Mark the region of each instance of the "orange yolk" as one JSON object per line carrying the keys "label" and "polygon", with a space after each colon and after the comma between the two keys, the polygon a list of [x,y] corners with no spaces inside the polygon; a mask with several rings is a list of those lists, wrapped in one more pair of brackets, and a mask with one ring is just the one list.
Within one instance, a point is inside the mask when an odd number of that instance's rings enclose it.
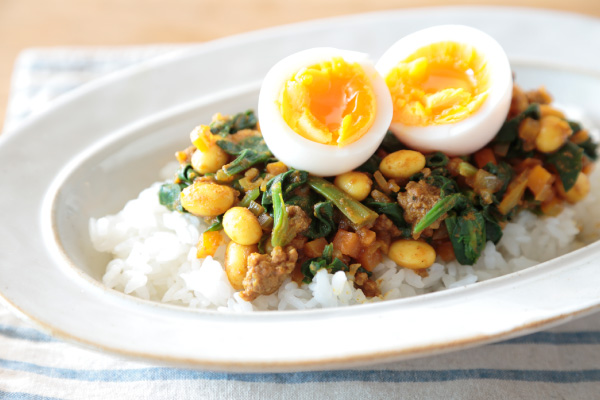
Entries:
{"label": "orange yolk", "polygon": [[393,121],[409,126],[421,126],[456,123],[475,113],[486,99],[490,85],[485,59],[470,46],[453,42],[441,42],[422,47],[391,70],[385,80],[391,93],[394,107]]}
{"label": "orange yolk", "polygon": [[359,139],[369,130],[373,123],[376,110],[376,104],[374,92],[362,67],[356,63],[349,63],[341,58],[333,58],[332,60],[320,63],[301,70],[285,83],[280,95],[279,104],[280,113],[290,128],[300,135],[309,140],[322,144],[344,146],[352,143]]}

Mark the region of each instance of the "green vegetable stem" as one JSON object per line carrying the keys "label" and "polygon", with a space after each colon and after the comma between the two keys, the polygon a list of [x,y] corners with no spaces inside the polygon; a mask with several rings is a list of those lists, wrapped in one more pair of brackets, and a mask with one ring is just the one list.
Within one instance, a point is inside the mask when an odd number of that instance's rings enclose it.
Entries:
{"label": "green vegetable stem", "polygon": [[279,246],[283,247],[289,243],[293,238],[295,234],[292,230],[289,229],[289,220],[283,197],[281,185],[281,181],[274,183],[272,187],[273,202],[274,220],[274,224],[271,238],[271,242],[274,247]]}
{"label": "green vegetable stem", "polygon": [[331,202],[358,228],[371,224],[377,219],[378,214],[354,199],[331,183],[322,178],[311,176],[309,176],[307,183],[311,188]]}

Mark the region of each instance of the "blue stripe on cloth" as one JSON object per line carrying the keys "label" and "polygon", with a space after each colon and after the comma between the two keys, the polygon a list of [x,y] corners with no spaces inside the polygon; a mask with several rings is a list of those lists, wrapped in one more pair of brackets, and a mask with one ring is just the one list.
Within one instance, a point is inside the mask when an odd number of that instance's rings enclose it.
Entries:
{"label": "blue stripe on cloth", "polygon": [[315,372],[283,373],[260,373],[256,374],[242,373],[224,373],[162,367],[118,370],[84,370],[57,368],[22,362],[0,359],[0,367],[5,369],[22,371],[55,378],[83,381],[106,382],[167,381],[194,380],[225,381],[237,381],[259,383],[276,383],[297,384],[319,382],[389,382],[393,383],[410,382],[437,382],[485,379],[536,382],[570,383],[600,381],[600,369],[580,370],[567,371],[563,370],[520,370],[486,369],[424,370],[397,371],[389,370],[342,370]]}
{"label": "blue stripe on cloth", "polygon": [[7,400],[60,400],[59,398],[42,396],[37,395],[33,394],[18,392],[5,392],[0,390],[0,399]]}
{"label": "blue stripe on cloth", "polygon": [[[500,342],[494,343],[495,345],[512,344],[543,344],[566,345],[574,345],[579,344],[583,345],[596,344],[600,344],[600,331],[586,331],[564,332],[544,332],[544,331]],[[57,340],[48,335],[31,328],[17,327],[9,325],[0,324],[0,335],[7,337],[38,342],[51,342]]]}
{"label": "blue stripe on cloth", "polygon": [[56,341],[52,337],[32,328],[28,328],[12,326],[10,325],[0,324],[0,335],[2,336],[36,342],[51,342]]}
{"label": "blue stripe on cloth", "polygon": [[555,345],[600,344],[600,331],[577,331],[575,332],[540,332],[496,343],[497,345],[508,344],[551,344]]}

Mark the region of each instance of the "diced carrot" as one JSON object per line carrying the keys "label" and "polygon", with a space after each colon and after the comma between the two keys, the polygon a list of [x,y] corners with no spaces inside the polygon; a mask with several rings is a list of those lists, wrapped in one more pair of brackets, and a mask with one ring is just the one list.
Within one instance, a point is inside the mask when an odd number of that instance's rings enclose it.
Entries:
{"label": "diced carrot", "polygon": [[540,207],[543,214],[549,216],[556,216],[561,213],[564,208],[564,202],[560,197],[555,196],[555,197],[548,201],[543,203]]}
{"label": "diced carrot", "polygon": [[371,245],[375,240],[376,238],[376,233],[373,231],[369,229],[363,227],[356,232],[359,236],[361,244],[364,247]]}
{"label": "diced carrot", "polygon": [[527,186],[529,170],[524,170],[526,171],[521,172],[518,176],[511,181],[503,198],[501,202],[498,206],[498,210],[504,215],[508,214],[512,209],[518,205],[522,198],[524,193]]}
{"label": "diced carrot", "polygon": [[581,130],[571,136],[569,140],[575,144],[580,144],[584,142],[589,139],[589,133],[585,130]]}
{"label": "diced carrot", "polygon": [[295,282],[300,285],[304,278],[304,274],[302,272],[301,267],[301,263],[298,263],[295,267],[291,274],[291,279]]}
{"label": "diced carrot", "polygon": [[474,159],[476,164],[478,168],[482,168],[489,163],[497,165],[497,161],[494,153],[491,148],[486,147],[478,151],[474,155]]}
{"label": "diced carrot", "polygon": [[539,201],[547,199],[548,193],[554,180],[554,176],[543,167],[540,165],[536,165],[530,172],[527,179],[527,186],[535,196],[535,199]]}
{"label": "diced carrot", "polygon": [[449,262],[455,259],[455,255],[452,244],[450,241],[442,241],[444,242],[439,242],[434,245],[435,250],[438,256],[440,256],[445,262]]}
{"label": "diced carrot", "polygon": [[325,238],[319,238],[308,242],[304,244],[303,249],[305,255],[310,258],[313,258],[321,256],[325,247],[328,243]]}
{"label": "diced carrot", "polygon": [[224,241],[220,231],[212,231],[208,232],[204,232],[201,236],[197,244],[197,258],[204,258],[208,256],[214,256],[218,248]]}
{"label": "diced carrot", "polygon": [[384,242],[377,240],[371,245],[361,250],[357,258],[363,268],[364,268],[368,271],[372,271],[381,261],[383,257],[382,250],[384,250],[386,246]]}
{"label": "diced carrot", "polygon": [[361,249],[360,238],[358,234],[340,229],[339,229],[336,234],[333,240],[333,247],[338,250],[343,254],[355,258],[357,258],[360,253]]}

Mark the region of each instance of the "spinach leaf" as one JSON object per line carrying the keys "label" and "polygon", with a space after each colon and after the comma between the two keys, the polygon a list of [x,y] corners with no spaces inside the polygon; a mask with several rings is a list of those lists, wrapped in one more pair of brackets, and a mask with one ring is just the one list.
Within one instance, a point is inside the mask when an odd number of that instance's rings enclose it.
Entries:
{"label": "spinach leaf", "polygon": [[158,197],[159,195],[159,203],[164,206],[168,209],[172,211],[176,211],[185,212],[185,209],[181,206],[180,199],[181,190],[186,186],[182,185],[173,183],[165,183],[160,187]]}
{"label": "spinach leaf", "polygon": [[193,169],[193,168],[190,164],[186,164],[181,166],[180,167],[176,174],[179,180],[185,184],[187,184],[185,186],[189,185],[189,184],[193,183],[194,179],[200,175]]}
{"label": "spinach leaf", "polygon": [[283,247],[289,243],[293,239],[295,232],[289,228],[289,219],[282,193],[281,182],[279,181],[273,185],[273,201],[274,221],[271,239],[271,243],[273,247],[279,246]]}
{"label": "spinach leaf", "polygon": [[232,117],[228,117],[224,119],[211,123],[210,126],[211,133],[225,137],[229,134],[237,133],[236,132],[243,129],[255,129],[257,124],[257,118],[252,110],[248,110],[245,112],[236,114]]}
{"label": "spinach leaf", "polygon": [[314,217],[312,220],[308,230],[303,234],[311,240],[331,235],[335,230],[335,224],[333,218],[333,204],[329,200],[324,202],[320,202],[314,205]]}
{"label": "spinach leaf", "polygon": [[582,130],[582,128],[580,124],[574,121],[567,121],[569,125],[572,130],[572,134],[574,134]]}
{"label": "spinach leaf", "polygon": [[217,145],[227,153],[231,155],[235,155],[238,157],[223,167],[223,171],[228,177],[244,171],[257,164],[268,162],[272,155],[261,135],[255,135],[253,136],[249,136],[236,144],[227,140],[221,140],[217,141]]}
{"label": "spinach leaf", "polygon": [[447,165],[449,161],[449,158],[443,153],[439,152],[435,152],[426,156],[426,167],[433,169],[434,168],[443,167]]}
{"label": "spinach leaf", "polygon": [[569,141],[554,153],[548,156],[547,163],[554,165],[557,170],[565,191],[569,190],[573,187],[582,168],[582,159],[584,151],[582,148]]}
{"label": "spinach leaf", "polygon": [[365,200],[365,205],[379,214],[385,214],[394,224],[402,233],[402,237],[410,237],[412,229],[405,221],[403,215],[403,210],[397,202],[391,203],[376,202],[374,199],[368,198],[370,199]]}
{"label": "spinach leaf", "polygon": [[[593,142],[591,138],[589,138],[583,142],[577,145],[582,148],[584,152],[584,155],[588,157],[589,159],[593,161],[597,160],[598,155],[597,154],[597,148],[598,144]],[[572,121],[568,121],[569,124],[572,130],[573,135],[582,130],[582,128],[580,124],[576,122]]]}
{"label": "spinach leaf", "polygon": [[541,118],[540,109],[537,103],[532,104],[525,110],[515,117],[505,122],[500,129],[493,140],[493,142],[498,143],[510,143],[518,139],[518,129],[520,124],[525,118],[529,117],[538,120]]}
{"label": "spinach leaf", "polygon": [[316,274],[320,269],[325,268],[331,273],[334,273],[340,271],[348,271],[349,269],[347,265],[338,258],[333,258],[333,244],[330,243],[325,247],[321,256],[307,260],[301,265],[301,270],[305,277],[303,281],[305,283],[310,283]]}
{"label": "spinach leaf", "polygon": [[[431,172],[433,173],[425,179],[425,182],[430,185],[440,188],[440,194],[442,198],[454,193],[458,193],[458,186],[455,180],[447,177],[441,174]],[[442,168],[439,168],[433,171],[446,170]]]}
{"label": "spinach leaf", "polygon": [[378,214],[353,198],[330,182],[322,178],[314,176],[310,176],[307,182],[310,187],[316,192],[330,201],[345,215],[357,229],[372,223],[378,218]]}
{"label": "spinach leaf", "polygon": [[464,195],[457,193],[445,197],[439,200],[413,228],[413,234],[417,234],[421,232],[436,221],[441,216],[455,208],[460,208],[465,207],[468,201]]}
{"label": "spinach leaf", "polygon": [[399,150],[406,148],[391,131],[387,131],[382,142],[380,146],[381,149],[388,153],[392,153]]}
{"label": "spinach leaf", "polygon": [[223,220],[223,216],[224,214],[217,216],[212,224],[207,228],[205,232],[209,232],[222,230],[223,228],[222,222]]}
{"label": "spinach leaf", "polygon": [[485,246],[486,240],[486,222],[481,213],[472,209],[461,215],[454,215],[448,216],[445,220],[446,225],[456,258],[458,262],[464,265],[473,265],[479,257]]}
{"label": "spinach leaf", "polygon": [[358,171],[371,173],[372,174],[379,170],[379,166],[381,162],[381,157],[380,157],[375,154],[373,154],[368,160],[356,169]]}
{"label": "spinach leaf", "polygon": [[307,182],[309,172],[291,169],[272,178],[267,183],[265,192],[263,193],[262,204],[264,207],[273,204],[273,196],[272,189],[277,182],[280,182],[282,187],[282,192],[284,200],[288,200],[294,190]]}
{"label": "spinach leaf", "polygon": [[590,137],[587,140],[583,142],[578,144],[579,147],[583,149],[584,155],[588,157],[590,160],[594,161],[598,159],[597,148],[598,144],[593,142]]}
{"label": "spinach leaf", "polygon": [[257,153],[256,151],[249,149],[244,149],[237,158],[227,165],[223,166],[224,173],[228,176],[232,176],[248,169],[257,164],[265,163],[270,159],[271,155],[270,153]]}

